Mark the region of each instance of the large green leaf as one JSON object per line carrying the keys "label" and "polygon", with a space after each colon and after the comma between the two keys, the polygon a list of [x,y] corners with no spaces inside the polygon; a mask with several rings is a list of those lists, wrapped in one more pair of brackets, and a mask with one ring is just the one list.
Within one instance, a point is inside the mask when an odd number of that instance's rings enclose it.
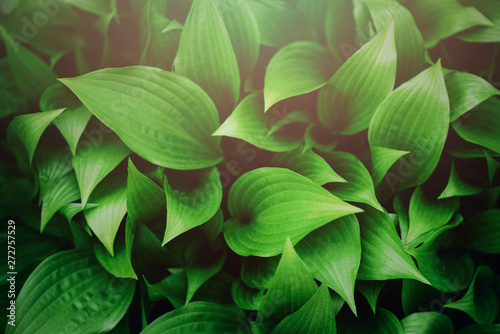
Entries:
{"label": "large green leaf", "polygon": [[461,236],[464,244],[467,248],[490,254],[500,254],[500,245],[499,241],[500,237],[500,209],[491,209],[479,213],[465,220],[460,229]]}
{"label": "large green leaf", "polygon": [[322,284],[317,290],[315,294],[298,310],[296,312],[289,315],[280,322],[271,333],[276,334],[300,333],[317,334],[329,333],[332,334],[336,332],[335,317],[331,303],[330,295],[326,284]]}
{"label": "large green leaf", "polygon": [[397,60],[394,38],[394,24],[391,23],[379,34],[347,60],[332,77],[326,86],[321,89],[318,98],[318,116],[322,124],[333,131],[345,134],[354,134],[367,128],[373,115],[382,101],[387,97],[394,87],[396,72]]}
{"label": "large green leaf", "polygon": [[215,167],[204,172],[200,179],[195,187],[188,189],[177,189],[173,187],[167,178],[165,181],[165,187],[167,210],[167,221],[166,228],[162,244],[164,245],[176,237],[185,232],[206,222],[215,215],[221,204],[222,198],[222,188],[219,170]]}
{"label": "large green leaf", "polygon": [[296,245],[296,251],[307,266],[315,278],[325,283],[339,294],[349,305],[352,311],[356,314],[356,308],[354,298],[354,288],[361,257],[361,249],[360,230],[358,222],[354,214],[338,219],[310,233]]}
{"label": "large green leaf", "polygon": [[401,320],[401,324],[403,328],[405,334],[454,334],[454,327],[452,322],[449,317],[443,314],[436,312],[417,312],[409,315]]}
{"label": "large green leaf", "polygon": [[320,185],[332,182],[348,182],[337,174],[327,162],[322,157],[310,150],[303,152],[301,148],[299,148],[288,152],[275,154],[271,161],[271,166],[287,168],[309,178]]}
{"label": "large green leaf", "polygon": [[243,311],[233,305],[222,305],[210,302],[194,302],[165,314],[154,321],[143,330],[140,334],[181,334],[188,333],[193,334],[216,333],[234,333],[245,328],[249,327],[246,321],[246,317]]}
{"label": "large green leaf", "polygon": [[279,110],[273,109],[264,114],[264,99],[262,91],[257,91],[244,98],[238,105],[233,112],[219,128],[213,134],[213,136],[224,136],[242,139],[253,145],[266,150],[274,152],[283,152],[291,150],[299,146],[303,141],[303,137],[299,134],[291,134],[280,132],[270,132],[274,125],[283,120],[287,116]]}
{"label": "large green leaf", "polygon": [[230,113],[238,100],[240,88],[240,75],[236,56],[232,46],[230,38],[213,0],[195,0],[192,6],[182,31],[177,55],[175,63],[175,71],[187,77],[204,89],[215,103],[219,111],[226,115]]}
{"label": "large green leaf", "polygon": [[310,232],[335,219],[361,210],[344,202],[307,178],[288,169],[267,167],[254,170],[245,174],[236,181],[229,192],[228,205],[229,211],[232,217],[224,226],[224,236],[231,249],[242,256],[252,255],[266,257],[277,255],[281,253],[288,235],[294,245]]}
{"label": "large green leaf", "polygon": [[465,7],[456,0],[443,0],[439,1],[429,0],[420,0],[408,2],[407,6],[415,18],[415,20],[424,38],[425,44],[427,48],[433,47],[441,41],[458,33],[477,26],[491,26],[494,24],[489,20],[474,7]]}
{"label": "large green leaf", "polygon": [[117,324],[124,315],[132,301],[135,285],[133,281],[116,279],[106,272],[99,264],[90,249],[85,248],[78,250],[71,250],[58,253],[48,258],[35,269],[25,283],[16,300],[16,327],[8,326],[6,333],[56,333],[60,332],[81,333],[107,333]]}
{"label": "large green leaf", "polygon": [[323,87],[331,77],[333,73],[339,65],[330,54],[326,48],[319,44],[307,41],[299,41],[290,44],[282,48],[274,55],[266,69],[264,85],[265,112],[277,102],[291,97],[308,93]]}
{"label": "large green leaf", "polygon": [[219,146],[220,138],[209,137],[219,124],[217,112],[213,103],[205,92],[192,82],[177,74],[150,67],[134,66],[121,68],[99,70],[72,79],[59,79],[73,91],[94,115],[115,132],[130,149],[150,162],[165,167],[177,169],[197,169],[215,165],[222,160],[222,152]]}
{"label": "large green leaf", "polygon": [[440,63],[439,62],[399,87],[388,96],[380,106],[371,121],[368,136],[370,146],[379,146],[404,151],[410,151],[409,156],[402,157],[389,171],[396,177],[388,186],[392,190],[405,188],[420,184],[427,180],[435,169],[441,155],[447,135],[449,126],[449,103]]}
{"label": "large green leaf", "polygon": [[500,154],[500,139],[498,135],[498,129],[500,126],[500,99],[492,97],[479,105],[476,109],[469,112],[453,122],[451,124],[460,137],[469,142],[483,146]]}
{"label": "large green leaf", "polygon": [[275,326],[283,319],[287,316],[297,311],[314,295],[318,288],[310,272],[295,251],[289,238],[287,238],[284,246],[284,250],[275,274],[265,295],[261,302],[256,320],[251,327],[259,333],[270,333]]}
{"label": "large green leaf", "polygon": [[358,274],[358,278],[362,280],[381,280],[407,278],[415,279],[427,284],[430,284],[425,277],[419,272],[410,256],[405,249],[388,214],[369,208],[365,212],[358,215],[361,233],[361,245],[362,249],[361,258],[361,262]]}
{"label": "large green leaf", "polygon": [[478,28],[472,30],[466,31],[458,36],[461,39],[468,42],[476,42],[491,43],[500,42],[500,6],[498,2],[494,0],[459,0],[464,5],[469,6],[473,6],[494,24],[493,26],[478,27]]}

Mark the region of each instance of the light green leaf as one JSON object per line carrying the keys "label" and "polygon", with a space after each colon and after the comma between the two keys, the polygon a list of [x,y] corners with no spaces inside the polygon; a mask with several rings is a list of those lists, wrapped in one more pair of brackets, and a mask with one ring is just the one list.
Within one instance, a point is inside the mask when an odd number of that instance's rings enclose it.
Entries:
{"label": "light green leaf", "polygon": [[325,31],[326,16],[328,12],[330,1],[326,0],[296,0],[296,8],[304,13],[310,23],[315,26],[318,33],[319,40],[325,40]]}
{"label": "light green leaf", "polygon": [[447,303],[444,307],[460,310],[466,313],[475,321],[479,324],[490,324],[494,321],[499,309],[499,302],[494,291],[491,287],[493,279],[493,272],[490,267],[482,265],[478,267],[471,284],[463,297],[457,301]]}
{"label": "light green leaf", "polygon": [[483,211],[465,220],[460,229],[463,243],[467,248],[489,254],[500,254],[500,209],[489,209],[491,210]]}
{"label": "light green leaf", "polygon": [[340,317],[337,322],[338,333],[347,334],[369,333],[374,334],[402,334],[404,333],[401,325],[397,317],[389,311],[378,306],[375,313],[364,317],[362,322],[357,318],[352,317],[348,318],[344,317]]}
{"label": "light green leaf", "polygon": [[316,33],[313,26],[309,22],[304,14],[284,1],[280,1],[266,0],[262,1],[256,0],[246,0],[250,8],[254,15],[258,25],[260,34],[260,41],[263,45],[280,48],[294,41],[301,40],[316,41]]}
{"label": "light green leaf", "polygon": [[35,54],[26,48],[18,44],[6,31],[3,26],[0,25],[1,34],[4,42],[13,76],[16,84],[20,92],[29,100],[36,100],[42,95],[43,91],[51,85],[56,82],[56,77],[48,65]]}
{"label": "light green leaf", "polygon": [[225,305],[209,302],[194,302],[173,311],[169,312],[158,318],[146,327],[140,334],[183,334],[188,333],[192,334],[215,333],[236,333],[242,324],[248,326],[244,312],[232,305]]}
{"label": "light green leaf", "polygon": [[387,97],[394,87],[396,72],[396,50],[394,42],[394,25],[392,22],[379,34],[347,60],[332,77],[326,86],[320,90],[318,98],[318,117],[322,124],[333,131],[345,134],[355,134],[367,128],[373,115],[382,101]]}
{"label": "light green leaf", "polygon": [[332,152],[323,155],[326,161],[332,166],[333,166],[340,176],[347,180],[347,183],[338,183],[326,185],[326,188],[333,194],[345,201],[349,201],[367,204],[380,211],[384,211],[382,207],[379,203],[375,195],[374,184],[369,172],[360,160],[352,154],[345,152]]}
{"label": "light green leaf", "polygon": [[190,79],[204,89],[212,99],[220,113],[227,115],[232,111],[238,100],[240,88],[240,75],[236,56],[229,36],[222,19],[213,1],[209,0],[195,0],[184,25],[181,36],[175,64],[175,71]]}
{"label": "light green leaf", "polygon": [[127,207],[128,217],[134,224],[138,222],[146,223],[166,209],[166,196],[164,190],[153,181],[139,171],[135,166],[129,157],[128,164],[127,191]]}
{"label": "light green leaf", "polygon": [[376,313],[378,297],[384,285],[384,281],[366,281],[356,280],[356,289],[365,297],[369,304],[374,314]]}
{"label": "light green leaf", "polygon": [[457,197],[475,195],[481,192],[483,189],[482,187],[469,183],[462,179],[457,172],[455,165],[455,161],[453,161],[448,182],[446,187],[440,195],[439,195],[438,199],[444,199],[453,197]]}
{"label": "light green leaf", "polygon": [[264,294],[264,290],[260,290],[252,288],[246,285],[241,279],[238,279],[233,282],[231,290],[232,296],[235,303],[239,307],[245,310],[258,310],[260,304],[263,298]]}
{"label": "light green leaf", "polygon": [[112,256],[114,256],[114,249],[113,244],[120,224],[126,213],[127,188],[125,182],[111,178],[108,178],[97,187],[90,197],[90,202],[97,204],[97,207],[90,209],[84,211],[84,216],[93,232]]}
{"label": "light green leaf", "polygon": [[304,333],[313,334],[336,333],[335,316],[326,284],[322,284],[317,290],[315,294],[297,311],[289,315],[280,322],[271,333],[273,334]]}
{"label": "light green leaf", "polygon": [[251,74],[259,56],[260,40],[258,25],[256,20],[246,1],[242,0],[213,0],[223,21],[232,44],[239,66],[241,81],[244,82]]}
{"label": "light green leaf", "polygon": [[468,42],[472,42],[493,43],[500,42],[500,7],[498,2],[494,0],[459,0],[464,5],[469,6],[473,6],[494,24],[493,26],[479,27],[472,30],[466,31],[457,37]]}
{"label": "light green leaf", "polygon": [[73,91],[94,115],[115,132],[130,149],[150,162],[165,167],[177,169],[198,169],[215,165],[222,160],[222,152],[219,146],[220,139],[209,137],[219,124],[217,112],[213,103],[205,92],[192,82],[182,76],[151,67],[134,66],[95,71],[76,78],[59,79]]}
{"label": "light green leaf", "polygon": [[252,255],[264,257],[268,257],[280,254],[288,235],[295,245],[310,232],[335,219],[361,210],[344,202],[304,176],[283,168],[266,167],[254,170],[243,175],[234,184],[229,192],[228,207],[232,218],[224,224],[224,236],[230,248],[238,254],[244,256]]}
{"label": "light green leaf", "polygon": [[63,331],[74,333],[105,333],[112,329],[124,315],[132,301],[136,284],[132,281],[115,279],[100,266],[90,249],[85,248],[78,250],[71,250],[58,253],[46,259],[33,271],[23,286],[16,300],[16,326],[7,326],[6,333],[32,333],[36,332],[55,333]]}
{"label": "light green leaf", "polygon": [[407,245],[430,231],[438,229],[448,223],[459,207],[459,201],[457,198],[443,199],[437,199],[425,193],[422,187],[417,187],[411,198],[409,208],[409,230],[404,243]]}
{"label": "light green leaf", "polygon": [[276,115],[280,119],[276,120],[272,120],[275,122],[271,126],[267,135],[270,136],[276,132],[283,131],[288,124],[303,124],[307,125],[311,124],[315,122],[313,116],[310,112],[303,110],[294,110],[290,112],[283,116],[282,115],[278,116],[276,109],[271,109]]}
{"label": "light green leaf", "polygon": [[275,274],[267,291],[260,305],[256,320],[252,325],[252,329],[257,328],[259,333],[270,333],[275,326],[283,319],[287,316],[297,311],[314,295],[318,288],[310,272],[295,251],[289,238],[287,238],[282,256]]}
{"label": "light green leaf", "polygon": [[[86,209],[90,209],[95,207],[97,206],[96,204],[88,203],[84,210],[81,204],[82,203],[68,203],[64,205],[63,205],[59,211],[63,216],[65,216],[68,221],[68,223],[71,223],[75,215],[82,212]],[[91,234],[90,227],[89,229],[87,224],[84,226],[88,229],[88,233]]]}
{"label": "light green leaf", "polygon": [[310,150],[303,152],[301,148],[299,148],[288,152],[275,154],[271,161],[271,166],[276,167],[282,167],[287,168],[300,174],[307,177],[322,186],[327,183],[334,182],[348,182],[337,174],[331,167],[322,157]]}
{"label": "light green leaf", "polygon": [[362,252],[361,255],[361,262],[358,274],[358,279],[365,280],[381,280],[407,278],[415,279],[424,283],[429,284],[427,280],[417,269],[412,259],[406,252],[404,247],[388,214],[369,208],[364,213],[357,215],[360,223]]}
{"label": "light green leaf", "polygon": [[262,90],[251,94],[244,98],[238,105],[230,116],[226,120],[213,134],[213,136],[224,136],[242,139],[253,145],[266,150],[274,152],[283,152],[291,150],[299,146],[304,139],[297,133],[292,134],[277,132],[269,135],[270,131],[275,124],[284,118],[286,114],[282,113],[280,110],[274,109],[264,114],[264,100]]}
{"label": "light green leaf", "polygon": [[408,3],[407,7],[413,15],[418,26],[424,38],[426,48],[432,48],[441,41],[458,33],[477,26],[491,26],[494,24],[489,20],[474,7],[465,7],[456,0],[443,0],[439,1],[429,0],[421,0]]}
{"label": "light green leaf", "polygon": [[28,154],[29,162],[31,164],[38,143],[43,133],[53,120],[62,113],[65,109],[59,109],[55,110],[22,115],[15,117],[13,121],[11,121],[8,127],[8,137],[17,138],[25,147]]}
{"label": "light green leaf", "polygon": [[79,152],[71,159],[75,172],[80,190],[82,202],[84,208],[90,196],[97,185],[112,171],[132,152],[119,140],[113,136],[101,142],[96,142],[90,146],[80,148]]}
{"label": "light green leaf", "polygon": [[59,180],[57,184],[48,189],[42,201],[41,224],[41,231],[42,233],[47,224],[57,211],[61,209],[64,205],[74,201],[80,198],[78,186],[74,173],[66,175]]}
{"label": "light green leaf", "polygon": [[319,44],[307,41],[299,41],[290,44],[284,47],[277,52],[270,61],[266,69],[264,87],[265,111],[278,102],[291,97],[308,93],[323,87],[328,81],[336,69],[339,65],[330,54],[326,48]]}
{"label": "light green leaf", "polygon": [[361,249],[360,230],[358,222],[354,214],[335,220],[309,234],[296,245],[296,251],[316,279],[326,284],[340,295],[349,305],[354,314],[356,314],[356,308],[354,298],[354,288],[361,257]]}
{"label": "light green leaf", "polygon": [[440,63],[440,62],[419,74],[393,91],[380,106],[371,121],[368,136],[370,146],[379,146],[404,151],[410,151],[407,162],[407,157],[401,158],[390,170],[396,177],[389,185],[390,190],[402,189],[423,183],[430,177],[438,162],[447,136],[449,125],[449,103]]}
{"label": "light green leaf", "polygon": [[187,189],[177,189],[172,186],[173,183],[166,178],[164,186],[166,195],[167,213],[167,223],[162,245],[164,245],[176,237],[185,232],[206,222],[215,215],[221,204],[222,198],[222,188],[219,170],[215,167],[205,171],[199,177],[198,183],[194,187]]}
{"label": "light green leaf", "polygon": [[417,312],[409,315],[401,320],[401,324],[403,328],[404,334],[454,334],[454,327],[452,322],[449,317],[443,314],[436,312]]}
{"label": "light green leaf", "polygon": [[465,140],[475,144],[477,144],[492,150],[499,154],[500,154],[500,140],[498,134],[498,128],[500,128],[500,99],[493,97],[480,104],[476,109],[469,112],[453,122],[452,125],[457,134]]}
{"label": "light green leaf", "polygon": [[279,256],[264,258],[258,257],[247,257],[242,259],[241,277],[244,283],[249,287],[261,290],[270,288],[270,283],[274,276],[279,262]]}
{"label": "light green leaf", "polygon": [[374,185],[378,186],[385,176],[388,171],[394,164],[397,161],[402,157],[410,153],[409,151],[402,151],[394,149],[378,146],[370,146],[371,155],[372,161],[372,176]]}
{"label": "light green leaf", "polygon": [[[357,29],[356,28],[353,15],[353,2],[348,0],[338,0],[336,1],[329,1],[326,9],[325,28],[325,36],[328,47],[337,60],[344,62],[354,53],[360,48],[349,43],[352,41],[355,42]],[[307,6],[310,6],[309,0]]]}

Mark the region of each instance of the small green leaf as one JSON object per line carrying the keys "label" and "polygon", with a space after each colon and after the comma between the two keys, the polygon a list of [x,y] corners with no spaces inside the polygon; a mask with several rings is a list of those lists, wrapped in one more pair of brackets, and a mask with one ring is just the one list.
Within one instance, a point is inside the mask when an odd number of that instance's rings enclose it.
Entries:
{"label": "small green leaf", "polygon": [[378,186],[385,176],[388,171],[394,164],[397,161],[402,157],[410,153],[409,151],[402,151],[394,149],[378,146],[370,146],[371,155],[372,161],[372,176],[374,185]]}
{"label": "small green leaf", "polygon": [[196,186],[190,189],[184,190],[174,189],[168,179],[165,180],[165,187],[167,210],[167,223],[162,245],[164,245],[176,237],[185,232],[206,222],[215,215],[221,204],[222,198],[222,188],[219,170],[215,167],[204,172]]}
{"label": "small green leaf", "polygon": [[96,117],[115,132],[130,149],[145,159],[160,166],[182,170],[197,169],[213,166],[222,160],[222,152],[219,146],[220,139],[209,137],[219,124],[217,112],[213,103],[205,92],[198,86],[182,76],[151,67],[135,66],[129,67],[107,69],[91,72],[76,78],[59,80],[73,91]]}
{"label": "small green leaf", "polygon": [[305,333],[312,334],[336,333],[335,315],[332,308],[330,296],[328,292],[328,288],[326,284],[322,284],[317,290],[315,294],[297,311],[289,315],[280,322],[271,333],[272,334]]}
{"label": "small green leaf", "polygon": [[233,282],[231,290],[232,296],[234,301],[237,306],[245,310],[258,310],[260,304],[263,298],[264,294],[264,290],[255,289],[248,286],[240,279],[238,279]]}
{"label": "small green leaf", "polygon": [[347,60],[332,77],[326,86],[320,90],[318,98],[318,117],[322,124],[333,131],[345,134],[355,134],[367,128],[372,117],[382,101],[387,97],[394,87],[396,74],[396,50],[394,42],[394,24],[391,23],[379,34]]}
{"label": "small green leaf", "polygon": [[296,251],[307,266],[315,278],[325,283],[342,297],[349,305],[354,314],[356,314],[356,308],[354,298],[354,288],[361,257],[361,249],[360,230],[358,222],[354,214],[335,220],[309,234],[296,245]]}
{"label": "small green leaf", "polygon": [[447,303],[444,307],[460,310],[466,313],[475,321],[479,324],[490,324],[494,321],[499,309],[499,302],[494,291],[490,286],[493,280],[493,272],[491,268],[483,265],[478,267],[471,284],[463,297],[457,301]]}
{"label": "small green leaf", "polygon": [[287,168],[300,174],[307,177],[322,186],[327,183],[336,182],[348,182],[337,174],[331,167],[322,157],[310,150],[303,152],[301,148],[300,148],[284,153],[279,153],[274,155],[271,161],[271,166],[276,167],[282,167]]}
{"label": "small green leaf", "polygon": [[489,254],[500,254],[500,209],[491,209],[489,210],[483,211],[465,220],[460,229],[463,243],[467,248]]}
{"label": "small green leaf", "polygon": [[362,251],[361,256],[361,262],[358,275],[358,279],[365,280],[381,280],[407,278],[415,279],[424,283],[429,284],[427,280],[417,269],[412,259],[406,252],[404,247],[388,214],[370,208],[357,216],[360,222]]}
{"label": "small green leaf", "polygon": [[104,333],[110,331],[123,317],[132,301],[135,285],[133,281],[115,279],[100,266],[90,249],[85,248],[78,250],[71,250],[58,253],[46,259],[33,271],[23,286],[16,300],[16,326],[7,326],[6,334],[38,332],[55,333],[63,331],[67,332]]}
{"label": "small green leaf", "polygon": [[401,324],[403,328],[405,334],[454,334],[454,327],[452,322],[449,317],[443,314],[436,312],[417,312],[409,315],[401,320]]}
{"label": "small green leaf", "polygon": [[236,181],[229,192],[228,205],[229,211],[232,217],[224,226],[224,235],[227,243],[233,251],[243,256],[253,255],[257,256],[268,257],[280,254],[288,236],[295,244],[312,231],[335,219],[361,210],[344,202],[304,176],[286,169],[268,167],[254,170],[245,174]]}
{"label": "small green leaf", "polygon": [[365,297],[369,304],[374,314],[376,313],[377,305],[377,301],[380,293],[384,285],[384,281],[366,281],[356,280],[356,289]]}
{"label": "small green leaf", "polygon": [[331,77],[335,69],[339,66],[330,54],[326,48],[317,43],[305,41],[299,41],[290,44],[281,49],[274,55],[266,69],[264,87],[265,111],[278,102],[291,97],[308,93],[323,87]]}
{"label": "small green leaf", "polygon": [[443,191],[439,196],[438,199],[444,199],[453,197],[457,197],[475,195],[479,193],[483,190],[482,187],[469,183],[462,179],[458,173],[455,166],[455,161],[453,161],[448,182],[445,189]]}
{"label": "small green leaf", "polygon": [[112,137],[101,142],[97,142],[88,147],[82,147],[78,152],[71,160],[74,168],[81,194],[82,206],[84,207],[96,186],[128,156],[132,152],[119,140]]}
{"label": "small green leaf", "polygon": [[175,64],[175,71],[190,79],[206,91],[222,114],[227,115],[232,111],[238,100],[240,88],[240,75],[236,56],[232,46],[231,41],[223,21],[213,1],[209,0],[195,0],[192,6],[181,34],[180,42]]}
{"label": "small green leaf", "polygon": [[368,136],[370,146],[380,146],[401,151],[410,151],[409,157],[402,157],[389,171],[397,176],[389,185],[390,190],[402,189],[423,183],[430,177],[438,162],[442,152],[449,128],[449,103],[440,63],[439,62],[430,68],[422,72],[412,79],[400,86],[387,97],[377,110],[371,121]]}

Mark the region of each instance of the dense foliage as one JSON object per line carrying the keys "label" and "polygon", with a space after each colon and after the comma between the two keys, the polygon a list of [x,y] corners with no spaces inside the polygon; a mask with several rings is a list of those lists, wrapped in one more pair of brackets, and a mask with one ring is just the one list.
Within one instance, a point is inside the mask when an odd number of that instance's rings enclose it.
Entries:
{"label": "dense foliage", "polygon": [[[2,0],[0,67],[0,112],[2,131],[0,214],[4,225],[15,225],[15,322],[2,314],[0,325],[9,333],[355,333],[500,333],[500,258],[500,90],[500,1],[494,0],[62,0]],[[12,289],[7,273],[14,270],[1,261],[2,292]],[[0,296],[4,312],[14,299],[4,292]],[[2,230],[2,245],[13,237]]]}

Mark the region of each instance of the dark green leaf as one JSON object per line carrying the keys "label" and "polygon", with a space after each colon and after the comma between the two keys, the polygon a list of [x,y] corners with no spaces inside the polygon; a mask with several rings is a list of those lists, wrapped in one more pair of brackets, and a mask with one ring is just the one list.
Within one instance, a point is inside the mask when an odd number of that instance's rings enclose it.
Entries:
{"label": "dark green leaf", "polygon": [[462,236],[463,243],[467,248],[490,254],[500,254],[500,209],[490,209],[492,210],[483,211],[465,220],[461,227],[460,232]]}
{"label": "dark green leaf", "polygon": [[454,327],[449,317],[443,314],[436,312],[418,312],[410,315],[401,320],[401,324],[403,328],[404,334],[454,334]]}

